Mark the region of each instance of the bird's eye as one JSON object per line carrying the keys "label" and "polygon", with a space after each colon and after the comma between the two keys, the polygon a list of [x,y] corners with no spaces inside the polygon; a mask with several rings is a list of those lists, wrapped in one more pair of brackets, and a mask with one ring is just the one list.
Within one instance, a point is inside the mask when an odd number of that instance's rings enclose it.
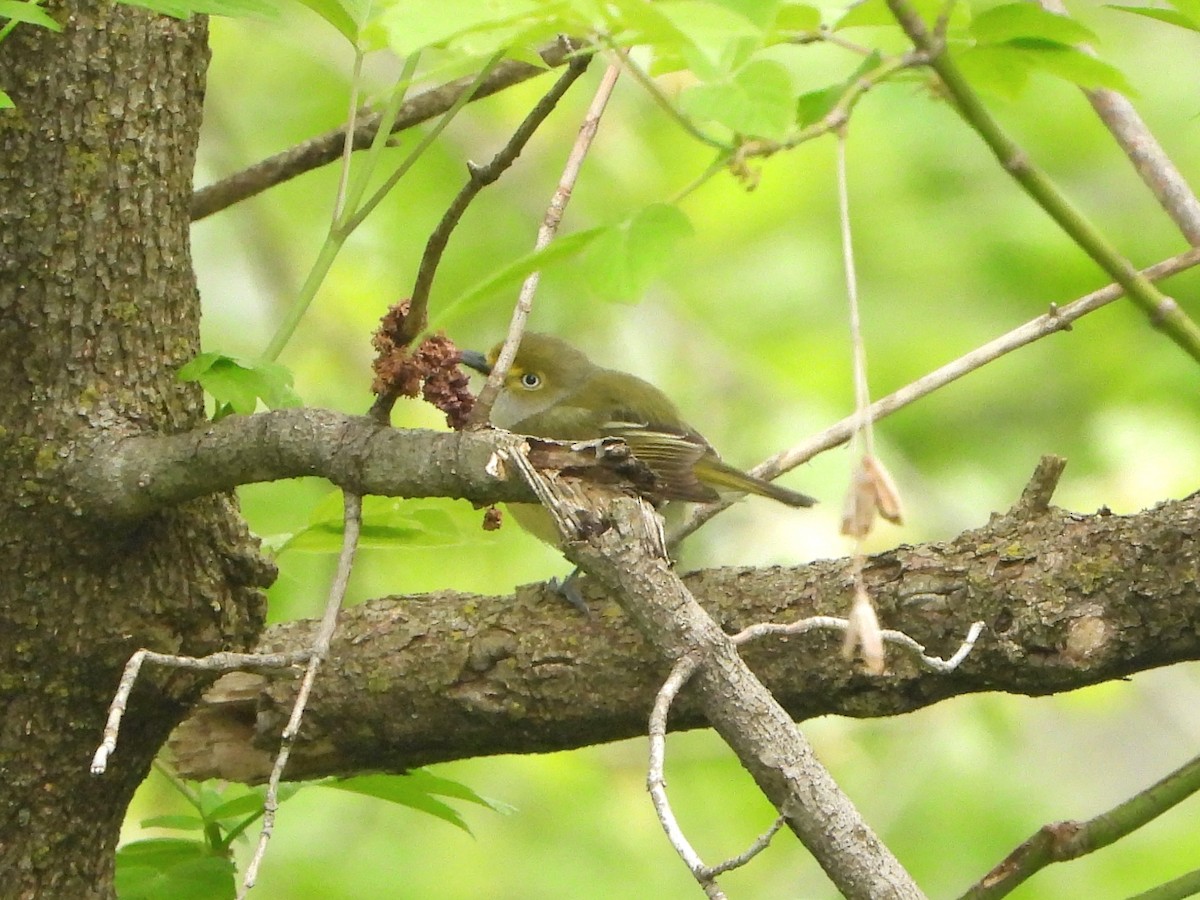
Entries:
{"label": "bird's eye", "polygon": [[528,390],[534,390],[540,387],[542,382],[541,376],[533,372],[526,372],[521,375],[520,380],[521,386]]}

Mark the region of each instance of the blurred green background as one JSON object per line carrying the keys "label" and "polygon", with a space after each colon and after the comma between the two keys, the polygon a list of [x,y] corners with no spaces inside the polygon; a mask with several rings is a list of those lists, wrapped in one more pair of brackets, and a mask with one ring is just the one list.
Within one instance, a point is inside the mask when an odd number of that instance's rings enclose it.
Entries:
{"label": "blurred green background", "polygon": [[[763,162],[756,191],[720,174],[682,202],[695,228],[647,294],[617,305],[594,296],[570,267],[545,275],[531,327],[571,337],[599,360],[659,383],[728,460],[747,467],[850,413],[852,393],[831,137]],[[975,696],[881,722],[826,719],[803,724],[823,760],[932,897],[960,892],[1043,822],[1095,815],[1189,759],[1200,745],[1200,691],[1194,666],[1180,666],[1052,699]],[[881,423],[876,441],[902,488],[908,522],[873,535],[873,549],[950,537],[1012,503],[1042,453],[1070,458],[1056,501],[1070,510],[1132,512],[1197,489],[1197,367],[1129,304],[1119,301],[1063,332],[994,363]],[[566,754],[464,761],[435,769],[516,807],[512,815],[465,809],[474,835],[381,802],[313,788],[284,804],[255,898],[684,898],[700,894],[661,834],[644,789],[646,741],[630,741]],[[912,83],[874,90],[854,113],[848,145],[852,218],[872,390],[877,397],[1107,280],[1012,183],[951,109]],[[357,413],[369,407],[370,334],[387,305],[408,295],[426,236],[465,177],[464,161],[488,159],[554,76],[546,76],[469,107],[348,245],[284,357],[306,403]],[[342,122],[352,55],[318,19],[300,11],[282,23],[212,20],[213,55],[197,185],[204,185]],[[255,357],[305,276],[326,229],[338,173],[327,166],[195,225],[194,256],[205,306],[204,349]],[[1017,101],[991,100],[991,108],[1019,141],[1136,265],[1146,265],[1186,248],[1075,87],[1042,77]],[[432,314],[493,269],[527,252],[602,68],[598,63],[568,95],[513,168],[472,206],[452,240],[434,288]],[[712,159],[626,79],[618,87],[563,224],[566,232],[614,221],[642,205],[671,198]],[[488,535],[467,502],[420,501],[453,517],[461,536],[453,546],[364,552],[351,586],[352,600],[445,588],[497,593],[568,570],[559,556],[511,526]],[[1200,174],[1198,36],[1095,5],[1073,7],[1139,92],[1136,105],[1185,173]],[[835,449],[783,479],[825,501],[806,514],[751,499],[692,537],[682,565],[799,563],[848,553],[836,523],[851,457]],[[668,772],[673,799],[695,845],[711,863],[739,852],[772,821],[770,809],[718,739],[699,731],[670,739]],[[1014,897],[1119,898],[1194,868],[1200,856],[1195,800],[1112,849],[1039,875]],[[734,898],[825,898],[837,895],[804,850],[786,833],[755,863],[722,879]],[[313,479],[242,489],[243,510],[261,536],[296,532],[331,488]],[[270,598],[273,621],[317,614],[333,567],[331,557],[288,551]],[[513,297],[443,322],[459,345],[484,349],[504,335]],[[849,74],[854,61],[819,46],[785,56],[815,89]],[[150,779],[131,811],[127,838],[142,834],[135,822],[176,803],[161,781]],[[436,410],[402,402],[396,425],[443,428]],[[1165,284],[1199,318],[1197,273]],[[368,79],[378,88],[396,67],[370,60]]]}

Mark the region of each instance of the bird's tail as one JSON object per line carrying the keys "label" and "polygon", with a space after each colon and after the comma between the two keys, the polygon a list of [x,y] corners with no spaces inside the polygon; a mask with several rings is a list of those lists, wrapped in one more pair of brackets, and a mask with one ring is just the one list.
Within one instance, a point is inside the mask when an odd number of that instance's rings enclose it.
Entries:
{"label": "bird's tail", "polygon": [[709,457],[696,461],[695,466],[696,474],[704,483],[721,488],[764,496],[793,507],[809,507],[818,502],[815,498],[774,483],[763,480],[726,464],[718,458]]}

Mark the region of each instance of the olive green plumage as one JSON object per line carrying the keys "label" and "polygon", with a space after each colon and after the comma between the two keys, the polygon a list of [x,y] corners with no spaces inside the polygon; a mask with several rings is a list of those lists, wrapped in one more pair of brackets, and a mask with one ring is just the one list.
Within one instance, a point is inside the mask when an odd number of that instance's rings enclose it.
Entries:
{"label": "olive green plumage", "polygon": [[[719,490],[751,493],[771,498],[793,507],[807,507],[816,502],[813,498],[747,474],[724,463],[705,439],[686,423],[671,400],[656,387],[633,375],[595,365],[581,351],[560,339],[544,334],[526,333],[491,413],[492,424],[516,433],[557,440],[577,441],[616,436],[626,442],[634,455],[656,475],[663,499],[708,503],[719,499]],[[501,351],[498,344],[486,356],[470,351],[462,353],[463,364],[487,374]]]}

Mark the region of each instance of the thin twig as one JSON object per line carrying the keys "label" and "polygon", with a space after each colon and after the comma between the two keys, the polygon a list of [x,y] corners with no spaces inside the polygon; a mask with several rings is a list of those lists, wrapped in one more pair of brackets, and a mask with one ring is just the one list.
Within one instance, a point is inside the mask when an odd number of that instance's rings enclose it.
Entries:
{"label": "thin twig", "polygon": [[802,144],[836,131],[845,126],[854,107],[868,91],[901,71],[927,64],[928,58],[924,52],[914,51],[900,56],[884,59],[872,70],[852,80],[845,88],[831,109],[820,119],[810,124],[782,141],[756,140],[747,141],[738,146],[735,155],[737,163],[753,157],[767,157],[779,152],[796,148]]}
{"label": "thin twig", "polygon": [[[340,155],[348,129],[343,127],[318,136],[264,160],[220,181],[194,192],[191,204],[191,219],[196,221],[304,173],[332,162]],[[443,114],[471,87],[474,77],[468,76],[430,89],[408,100],[399,111],[391,130],[395,134]],[[480,100],[516,84],[545,73],[546,69],[507,59],[499,65],[471,96],[472,101]],[[352,132],[354,149],[364,149],[371,145],[380,127],[381,115],[376,113],[365,116]],[[575,53],[584,52],[559,40],[539,51],[544,63],[551,68],[561,66]]]}
{"label": "thin twig", "polygon": [[643,87],[654,102],[687,133],[697,140],[723,152],[732,152],[734,148],[731,144],[708,135],[686,115],[665,95],[659,85],[629,57],[625,49],[610,41],[607,44],[609,50],[620,60],[622,65],[639,85]]}
{"label": "thin twig", "polygon": [[101,743],[94,754],[91,769],[92,774],[101,774],[106,770],[108,761],[116,747],[121,721],[127,707],[128,699],[143,664],[147,662],[167,667],[201,671],[225,672],[242,669],[271,668],[282,668],[307,662],[310,650],[271,654],[219,652],[200,658],[160,653],[140,648],[128,660],[111,703]]}
{"label": "thin twig", "polygon": [[[656,696],[648,723],[649,751],[647,785],[657,816],[669,841],[709,898],[723,898],[724,894],[716,883],[716,876],[745,864],[768,846],[772,837],[787,820],[782,816],[742,854],[711,867],[705,864],[687,838],[672,809],[666,788],[665,769],[667,723],[670,708],[679,692],[697,670],[701,660],[694,653],[678,659]],[[851,625],[847,619],[828,616],[813,616],[788,624],[760,623],[747,627],[729,639],[738,647],[758,638],[770,635],[795,636],[819,629],[847,630]],[[955,670],[972,650],[984,626],[981,621],[971,626],[964,641],[955,654],[947,660],[927,655],[924,646],[903,632],[888,629],[882,632],[883,639],[899,645],[913,654],[928,668],[943,674]]]}
{"label": "thin twig", "polygon": [[[535,250],[545,249],[555,236],[585,159],[597,132],[599,124],[621,70],[617,63],[610,63],[585,116],[557,187],[551,199],[536,238]],[[484,386],[473,406],[469,422],[475,426],[485,423],[517,351],[540,279],[540,271],[534,271],[527,276],[521,287],[504,344]]]}
{"label": "thin twig", "polygon": [[[1200,245],[1200,200],[1127,98],[1114,90],[1099,88],[1082,90],[1095,111],[1132,163],[1141,178],[1193,247]],[[1044,9],[1065,16],[1068,12],[1060,0],[1038,0]],[[1095,56],[1092,47],[1080,44],[1080,51]]]}
{"label": "thin twig", "polygon": [[672,810],[666,790],[664,771],[665,763],[665,742],[668,712],[675,697],[697,668],[699,661],[695,655],[687,655],[678,660],[656,696],[649,720],[649,757],[647,785],[655,811],[669,841],[711,900],[725,896],[713,880],[704,876],[706,866],[688,840]]}
{"label": "thin twig", "polygon": [[1200,894],[1200,869],[1197,869],[1129,898],[1129,900],[1181,900]]}
{"label": "thin twig", "polygon": [[[498,54],[477,75],[465,92],[458,96],[455,103],[443,115],[436,126],[400,164],[383,185],[360,207],[346,216],[344,212],[334,221],[300,290],[280,322],[262,355],[265,360],[276,360],[299,325],[347,238],[364,220],[367,214],[375,208],[431,143],[433,137],[440,133],[473,95],[473,90],[482,84],[487,74],[499,61]],[[376,144],[368,158],[368,162],[350,188],[349,198],[356,203],[370,177],[369,165],[378,159]],[[383,120],[386,125],[396,108],[390,103],[384,114]],[[349,166],[349,155],[343,159],[344,168]]]}
{"label": "thin twig", "polygon": [[767,848],[775,835],[786,822],[785,817],[779,816],[765,832],[757,838],[744,852],[706,870],[714,877],[745,865],[756,856]]}
{"label": "thin twig", "polygon": [[[1067,821],[1044,826],[963,895],[962,900],[991,900],[1005,896],[1050,863],[1072,860],[1109,845],[1153,820],[1200,790],[1200,757],[1196,757],[1145,790],[1098,816],[1084,822]],[[1187,896],[1183,894],[1167,894],[1166,896]]]}
{"label": "thin twig", "polygon": [[[495,54],[478,72],[471,86],[459,96],[451,106],[439,119],[435,126],[422,136],[420,141],[379,187],[344,224],[345,231],[351,231],[358,227],[383,200],[423,154],[431,146],[460,111],[473,99],[488,77],[502,61],[502,54]],[[371,147],[372,154],[381,150],[384,143],[377,134],[376,141]]]}
{"label": "thin twig", "polygon": [[[985,626],[983,622],[977,621],[971,625],[965,638],[955,653],[948,659],[927,655],[924,646],[907,634],[897,630],[885,629],[880,632],[883,640],[897,645],[917,657],[921,664],[934,671],[944,674],[956,670],[973,648]],[[752,640],[771,635],[795,636],[821,629],[846,631],[850,626],[850,621],[844,618],[831,616],[811,616],[789,624],[775,623],[759,623],[749,626],[731,637],[731,641],[739,646]]]}
{"label": "thin twig", "polygon": [[338,184],[331,219],[331,227],[336,228],[343,214],[349,185],[351,168],[350,161],[354,148],[353,138],[359,110],[358,101],[361,88],[361,71],[365,54],[362,48],[356,44],[348,102],[347,124],[342,149]]}
{"label": "thin twig", "polygon": [[[1117,284],[1109,284],[1062,307],[1052,306],[1049,312],[1041,315],[876,401],[869,407],[872,421],[877,421],[1004,355],[1053,333],[1069,330],[1072,322],[1124,296],[1124,290]],[[852,414],[816,435],[766,460],[751,470],[756,476],[771,479],[800,465],[822,452],[845,443],[853,433],[858,418]],[[1142,270],[1147,279],[1156,280],[1177,274],[1200,263],[1200,248],[1193,248]],[[669,543],[673,546],[713,517],[733,504],[735,498],[697,508],[688,520],[672,532]]]}
{"label": "thin twig", "polygon": [[872,420],[868,413],[870,402],[865,345],[862,334],[857,280],[852,239],[852,228],[849,211],[848,178],[846,167],[846,130],[844,126],[837,130],[836,178],[838,199],[840,234],[849,316],[850,334],[853,352],[853,368],[855,411],[859,421],[855,431],[862,443],[861,448],[865,454],[874,455]]}
{"label": "thin twig", "polygon": [[571,85],[584,73],[590,61],[590,56],[574,57],[557,81],[529,112],[502,149],[483,167],[468,163],[469,176],[467,182],[454,199],[427,240],[412,291],[410,312],[404,327],[404,333],[411,341],[425,327],[429,297],[434,277],[450,237],[469,205],[482,189],[497,180],[504,171],[513,164],[523,148]]}
{"label": "thin twig", "polygon": [[936,72],[959,113],[985,142],[1003,168],[1085,253],[1123,287],[1130,298],[1143,309],[1153,325],[1161,330],[1194,359],[1200,362],[1200,328],[1173,299],[1165,296],[1130,264],[1107,239],[1067,198],[1054,183],[1003,130],[969,85],[951,56],[942,50],[909,0],[885,0],[893,15],[917,48],[929,55],[929,63]]}
{"label": "thin twig", "polygon": [[362,522],[362,501],[360,496],[351,492],[344,492],[344,523],[343,540],[336,573],[330,588],[324,614],[313,642],[307,651],[307,667],[293,703],[291,714],[281,736],[280,746],[268,782],[259,837],[255,850],[248,864],[238,896],[241,900],[255,884],[260,866],[273,831],[278,804],[278,791],[291,749],[296,739],[311,690],[319,667],[327,656],[352,571]]}
{"label": "thin twig", "polygon": [[859,461],[853,463],[843,510],[841,532],[853,538],[850,568],[854,591],[842,653],[850,659],[858,652],[867,671],[873,674],[881,674],[885,666],[885,658],[878,617],[865,583],[864,571],[866,555],[863,542],[877,519],[879,492],[874,488],[878,478],[871,462],[875,458],[865,344],[862,332],[856,268],[853,249],[846,156],[846,129],[845,125],[837,130],[836,175],[840,231],[849,317],[849,326],[853,357],[853,373],[856,423],[855,430],[859,452]]}

